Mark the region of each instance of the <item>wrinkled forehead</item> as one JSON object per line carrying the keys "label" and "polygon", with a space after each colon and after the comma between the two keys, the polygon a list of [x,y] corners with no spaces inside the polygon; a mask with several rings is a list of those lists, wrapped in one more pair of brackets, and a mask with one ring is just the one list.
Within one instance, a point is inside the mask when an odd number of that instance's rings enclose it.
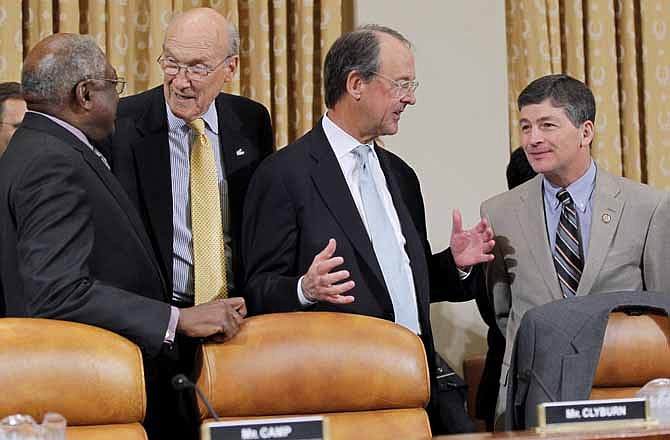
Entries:
{"label": "wrinkled forehead", "polygon": [[174,56],[193,56],[199,58],[215,58],[223,54],[227,53],[227,28],[218,23],[213,20],[202,19],[197,21],[193,20],[184,21],[176,19],[167,29],[163,45],[164,52]]}

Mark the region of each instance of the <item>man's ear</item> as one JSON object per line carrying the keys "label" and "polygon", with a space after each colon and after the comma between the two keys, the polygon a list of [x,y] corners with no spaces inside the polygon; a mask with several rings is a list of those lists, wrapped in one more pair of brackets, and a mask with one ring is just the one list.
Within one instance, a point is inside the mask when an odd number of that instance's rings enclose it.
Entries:
{"label": "man's ear", "polygon": [[82,80],[76,84],[74,91],[74,98],[77,105],[89,111],[92,107],[92,95],[94,92],[90,86],[90,81]]}
{"label": "man's ear", "polygon": [[364,88],[366,84],[359,71],[354,70],[348,73],[346,84],[346,89],[347,93],[353,97],[356,101],[360,100]]}
{"label": "man's ear", "polygon": [[226,63],[224,77],[224,82],[229,82],[233,80],[237,69],[239,65],[239,55],[235,55],[230,57]]}
{"label": "man's ear", "polygon": [[582,136],[581,147],[589,147],[594,137],[594,125],[592,121],[588,120],[582,124],[581,134]]}

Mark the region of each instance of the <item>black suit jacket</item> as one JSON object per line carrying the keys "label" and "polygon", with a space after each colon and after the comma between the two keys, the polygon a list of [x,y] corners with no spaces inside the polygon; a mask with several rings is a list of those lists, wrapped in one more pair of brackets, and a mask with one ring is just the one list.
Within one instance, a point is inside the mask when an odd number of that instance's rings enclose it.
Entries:
{"label": "black suit jacket", "polygon": [[39,317],[76,321],[105,328],[128,338],[137,344],[150,356],[157,355],[162,346],[169,319],[168,292],[141,221],[121,187],[112,174],[87,146],[66,130],[42,115],[28,113],[0,162],[0,264],[0,276],[5,294],[7,316],[16,317]]}
{"label": "black suit jacket", "polygon": [[[171,170],[166,105],[162,85],[146,92],[122,99],[118,107],[116,128],[110,152],[113,171],[140,212],[158,256],[169,290],[172,291],[173,273],[173,224]],[[237,288],[241,287],[243,274],[240,252],[241,221],[244,198],[252,174],[261,160],[273,151],[273,137],[269,114],[263,105],[246,98],[222,93],[215,100],[219,122],[220,144],[228,187],[230,219],[230,233],[232,240],[234,281]]]}
{"label": "black suit jacket", "polygon": [[[308,269],[316,254],[326,246],[330,237],[337,240],[336,255],[344,258],[343,269],[348,270],[357,286],[350,292],[356,299],[352,304],[339,305],[323,302],[314,304],[309,310],[345,312],[395,320],[393,306],[370,240],[335,156],[320,123],[300,139],[269,157],[258,169],[248,190],[243,223],[243,255],[245,260],[247,301],[251,314],[292,311],[301,309],[296,290],[298,280]],[[449,249],[432,257],[427,237],[424,208],[418,179],[412,169],[397,156],[384,149],[375,147],[400,221],[414,278],[422,335],[427,351],[429,364],[434,367],[434,354],[429,305],[431,299],[459,301],[473,298],[472,292],[463,288]]]}

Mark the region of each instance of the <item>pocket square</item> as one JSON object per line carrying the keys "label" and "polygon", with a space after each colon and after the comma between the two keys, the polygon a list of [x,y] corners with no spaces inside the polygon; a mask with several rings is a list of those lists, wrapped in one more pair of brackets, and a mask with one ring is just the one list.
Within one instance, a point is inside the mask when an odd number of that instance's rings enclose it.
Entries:
{"label": "pocket square", "polygon": [[238,157],[246,154],[246,151],[242,148],[238,148],[235,153]]}

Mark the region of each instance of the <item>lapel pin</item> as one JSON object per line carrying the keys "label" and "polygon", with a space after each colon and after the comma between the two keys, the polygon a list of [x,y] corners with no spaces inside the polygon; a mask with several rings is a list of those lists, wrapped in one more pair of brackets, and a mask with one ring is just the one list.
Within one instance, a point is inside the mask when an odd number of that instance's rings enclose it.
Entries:
{"label": "lapel pin", "polygon": [[604,223],[609,224],[612,219],[611,215],[607,213],[603,213],[601,218]]}
{"label": "lapel pin", "polygon": [[238,157],[242,156],[246,154],[245,150],[241,148],[238,148],[235,153]]}

